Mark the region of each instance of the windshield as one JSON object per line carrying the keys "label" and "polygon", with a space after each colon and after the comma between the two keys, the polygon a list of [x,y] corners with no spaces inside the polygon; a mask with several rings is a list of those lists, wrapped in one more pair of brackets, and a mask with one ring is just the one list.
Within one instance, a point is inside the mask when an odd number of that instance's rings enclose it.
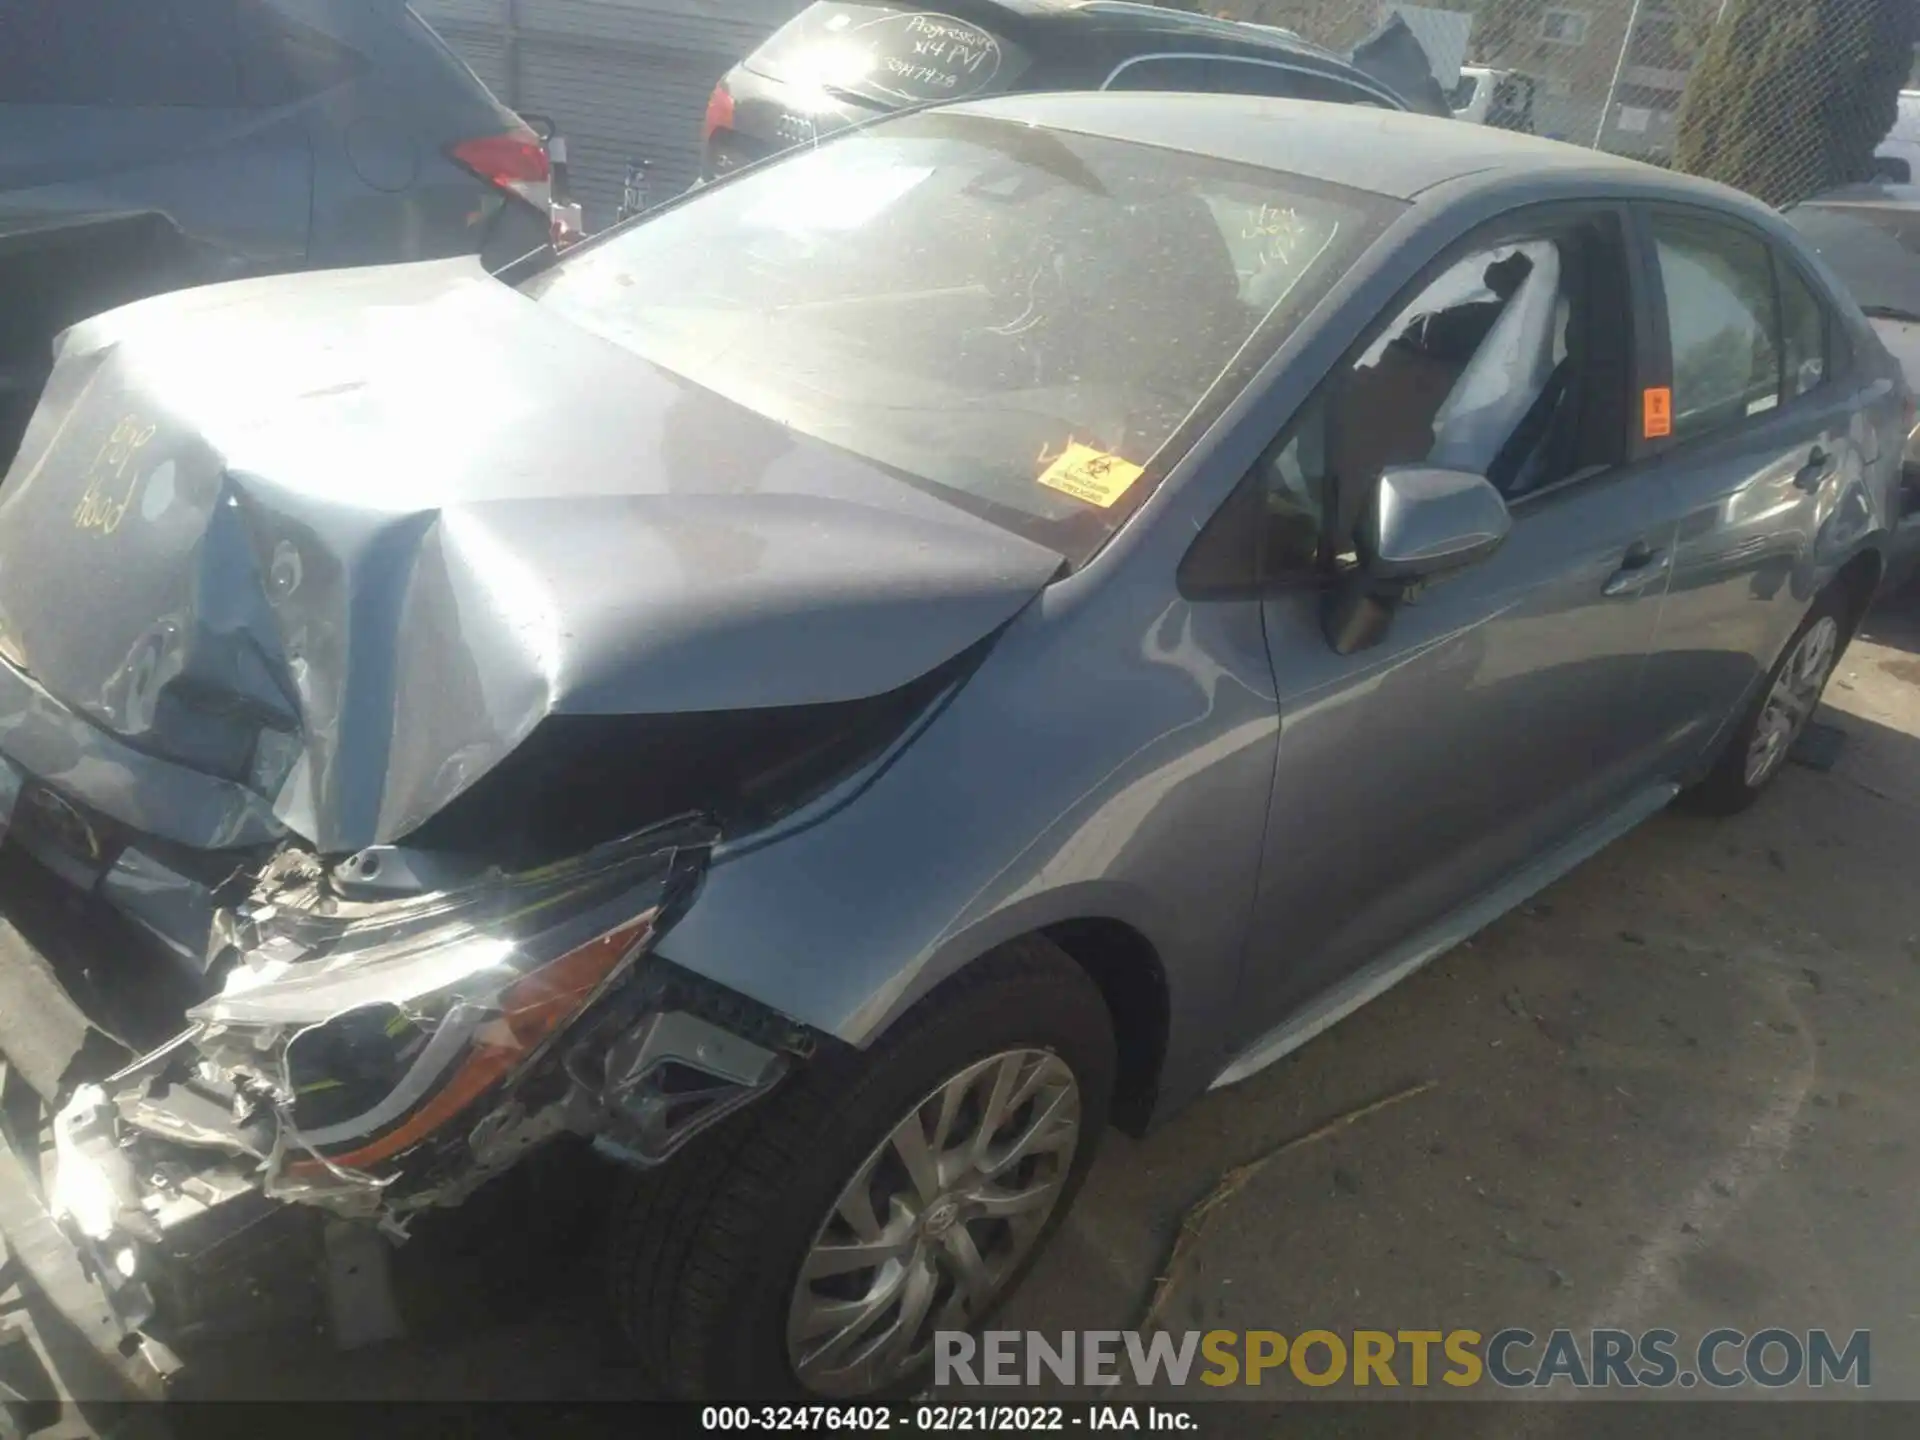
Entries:
{"label": "windshield", "polygon": [[1786,218],[1838,276],[1864,311],[1885,316],[1920,318],[1920,210],[1912,207],[1806,203],[1787,210]]}
{"label": "windshield", "polygon": [[576,324],[759,413],[885,466],[904,479],[1051,546],[1076,563],[1095,550],[1395,212],[1398,202],[1184,153],[933,110],[870,126],[711,188],[570,255],[524,288]]}

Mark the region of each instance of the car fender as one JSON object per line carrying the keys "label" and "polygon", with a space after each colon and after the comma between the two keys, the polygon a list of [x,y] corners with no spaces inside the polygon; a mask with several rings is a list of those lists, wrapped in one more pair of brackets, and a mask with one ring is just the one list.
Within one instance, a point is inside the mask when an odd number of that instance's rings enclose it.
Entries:
{"label": "car fender", "polygon": [[[1190,605],[1165,587],[1101,584],[1085,572],[1058,584],[1012,623],[978,669],[880,772],[827,814],[806,817],[765,842],[749,835],[719,849],[692,906],[658,946],[662,957],[856,1047],[866,1047],[928,992],[1007,940],[1071,920],[1115,920],[1139,933],[1164,961],[1170,1003],[1169,1055],[1220,1051],[1234,1039],[1230,1019],[1261,856],[1279,726],[1256,605]],[[1074,589],[1103,589],[1099,604],[1075,603]]]}

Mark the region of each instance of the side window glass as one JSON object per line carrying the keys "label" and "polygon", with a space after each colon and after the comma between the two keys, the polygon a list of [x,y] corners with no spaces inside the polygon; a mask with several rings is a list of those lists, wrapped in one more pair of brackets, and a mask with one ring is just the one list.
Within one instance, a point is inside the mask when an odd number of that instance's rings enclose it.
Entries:
{"label": "side window glass", "polygon": [[1110,78],[1106,88],[1114,90],[1151,91],[1207,92],[1212,89],[1209,61],[1194,56],[1149,59],[1126,65]]}
{"label": "side window glass", "polygon": [[63,0],[54,4],[0,4],[0,102],[116,108],[225,108],[239,105],[239,76],[233,0]]}
{"label": "side window glass", "polygon": [[1321,387],[1204,528],[1180,567],[1180,585],[1189,595],[1224,596],[1254,594],[1276,579],[1314,576],[1327,558],[1332,482],[1325,456],[1327,389]]}
{"label": "side window glass", "polygon": [[1394,465],[1426,465],[1483,474],[1510,500],[1618,465],[1625,456],[1631,414],[1632,322],[1620,298],[1629,292],[1623,237],[1616,218],[1605,214],[1526,239],[1474,249],[1453,262],[1391,313],[1362,350],[1326,379],[1209,525],[1183,568],[1182,583],[1219,593],[1319,567],[1352,551],[1354,531],[1383,471]]}
{"label": "side window glass", "polygon": [[1328,404],[1326,460],[1339,485],[1340,511],[1336,524],[1343,547],[1381,472],[1390,466],[1421,464],[1482,474],[1510,499],[1619,462],[1623,452],[1631,326],[1618,299],[1626,289],[1617,227],[1609,218],[1573,228],[1560,236],[1517,242],[1471,253],[1446,269],[1393,318],[1342,377]]}
{"label": "side window glass", "polygon": [[1212,62],[1213,89],[1223,93],[1288,98],[1318,98],[1308,95],[1299,83],[1307,78],[1294,70],[1226,58]]}
{"label": "side window glass", "polygon": [[1301,99],[1347,104],[1379,104],[1374,97],[1344,82],[1301,69],[1223,58],[1213,62],[1213,89],[1226,93]]}
{"label": "side window glass", "polygon": [[1312,570],[1319,561],[1326,534],[1326,516],[1330,479],[1325,453],[1326,433],[1324,394],[1316,394],[1279,442],[1262,459],[1257,473],[1263,546],[1263,569],[1268,574]]}
{"label": "side window glass", "polygon": [[1775,408],[1781,393],[1781,361],[1772,266],[1767,246],[1761,240],[1723,225],[1658,213],[1652,221],[1666,302],[1673,364],[1673,434],[1678,440],[1709,433]]}
{"label": "side window glass", "polygon": [[1807,393],[1822,384],[1831,371],[1828,350],[1828,317],[1825,308],[1795,271],[1781,258],[1780,267],[1786,399],[1792,399]]}

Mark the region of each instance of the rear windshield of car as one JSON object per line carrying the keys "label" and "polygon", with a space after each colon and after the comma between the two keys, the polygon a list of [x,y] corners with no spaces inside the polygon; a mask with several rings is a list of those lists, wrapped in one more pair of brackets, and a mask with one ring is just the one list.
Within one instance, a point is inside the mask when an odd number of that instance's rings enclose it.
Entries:
{"label": "rear windshield of car", "polygon": [[934,10],[873,4],[817,3],[807,8],[765,42],[746,62],[749,69],[779,80],[892,106],[968,98],[1005,90],[1026,68],[1030,59],[1021,48],[973,22]]}
{"label": "rear windshield of car", "polygon": [[571,254],[524,286],[575,323],[741,405],[886,467],[907,481],[1048,545],[1077,564],[1099,546],[1402,206],[1379,196],[1191,154],[963,114],[928,110],[862,129],[708,189]]}
{"label": "rear windshield of car", "polygon": [[1920,209],[1912,206],[1809,202],[1788,209],[1786,219],[1819,254],[1849,290],[1858,305],[1871,315],[1920,320]]}

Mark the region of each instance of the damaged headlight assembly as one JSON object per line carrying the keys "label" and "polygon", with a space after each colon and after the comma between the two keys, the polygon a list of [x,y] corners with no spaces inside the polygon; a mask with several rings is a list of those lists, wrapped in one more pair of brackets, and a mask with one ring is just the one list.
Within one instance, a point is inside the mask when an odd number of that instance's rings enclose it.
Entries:
{"label": "damaged headlight assembly", "polygon": [[[638,1164],[658,1164],[694,1134],[776,1082],[811,1039],[778,1017],[646,954],[693,895],[714,838],[692,822],[652,829],[522,874],[487,870],[419,888],[403,852],[364,852],[330,868],[305,852],[283,852],[247,898],[216,917],[220,991],[187,1012],[188,1028],[171,1042],[75,1096],[56,1118],[64,1211],[96,1240],[104,1227],[139,1233],[139,1222],[108,1226],[106,1193],[129,1196],[127,1155],[148,1192],[138,1203],[151,1216],[171,1189],[190,1195],[208,1176],[178,1177],[178,1146],[216,1154],[230,1175],[237,1167],[270,1196],[394,1222],[410,1210],[454,1202],[536,1144],[566,1131],[596,1136],[602,1147]],[[414,893],[389,894],[383,866]]]}

